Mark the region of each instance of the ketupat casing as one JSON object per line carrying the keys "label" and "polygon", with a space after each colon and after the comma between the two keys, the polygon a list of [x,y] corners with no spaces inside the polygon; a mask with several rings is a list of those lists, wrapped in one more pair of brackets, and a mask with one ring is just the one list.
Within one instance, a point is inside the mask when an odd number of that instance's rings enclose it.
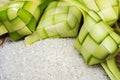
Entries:
{"label": "ketupat casing", "polygon": [[8,31],[10,37],[14,40],[18,40],[27,35],[30,34],[35,31],[37,23],[41,14],[42,14],[43,9],[47,6],[47,4],[51,2],[52,1],[54,0],[48,0],[50,1],[46,0],[14,0],[16,1],[12,1],[6,5],[1,8],[0,9],[0,20],[5,26],[5,27]]}
{"label": "ketupat casing", "polygon": [[39,40],[51,37],[51,38],[66,37],[76,37],[78,33],[79,27],[82,17],[82,15],[79,9],[78,9],[74,6],[68,3],[64,2],[58,2],[57,1],[50,3],[50,4],[44,12],[40,21],[35,32],[31,35],[25,38],[25,44],[28,45],[26,44],[31,44]]}
{"label": "ketupat casing", "polygon": [[[74,0],[64,0],[71,3],[77,7],[81,10],[84,17],[84,22],[82,28],[81,28],[78,36],[74,43],[75,48],[82,54],[84,58],[86,63],[90,65],[97,64],[102,62],[106,60],[107,59],[113,58],[118,52],[120,48],[120,38],[119,34],[117,34],[111,26],[112,25],[117,21],[118,17],[118,10],[119,6],[118,4],[118,0],[91,0],[94,1],[90,3],[92,3],[94,2],[99,10],[99,11],[93,9],[87,6],[86,7],[85,0],[76,1]],[[103,3],[104,1],[104,5]],[[113,12],[113,16],[112,14]],[[89,5],[89,2],[88,3]],[[108,16],[105,16],[106,15]]]}
{"label": "ketupat casing", "polygon": [[83,21],[85,21],[80,31],[79,35],[75,41],[74,44],[75,48],[82,54],[86,62],[90,65],[91,65],[103,62],[104,61],[109,58],[114,57],[118,52],[120,48],[120,36],[115,32],[114,31],[109,25],[102,21],[101,21],[97,23],[96,23],[87,13],[84,17],[85,20]]}
{"label": "ketupat casing", "polygon": [[[107,23],[107,24],[112,25],[118,20],[119,10],[119,1],[117,0],[62,0],[69,3],[70,3],[74,5],[81,10],[86,12],[97,21],[102,20]],[[84,13],[85,12],[81,13],[84,14]]]}
{"label": "ketupat casing", "polygon": [[99,15],[102,20],[110,25],[112,25],[118,20],[119,10],[119,1],[117,0],[79,0],[83,2],[84,5],[85,3],[85,6],[89,8],[89,9],[94,11]]}
{"label": "ketupat casing", "polygon": [[[106,60],[105,62],[101,63],[102,66],[110,78],[112,80],[120,80],[120,52],[118,52],[118,53],[114,58]],[[117,24],[116,22],[114,27],[116,32],[120,35],[120,28],[119,24],[120,24],[119,22],[120,18],[120,12],[119,14],[119,18]],[[120,10],[120,6],[119,6],[119,10]],[[120,0],[119,1],[119,3],[120,4],[120,2]]]}

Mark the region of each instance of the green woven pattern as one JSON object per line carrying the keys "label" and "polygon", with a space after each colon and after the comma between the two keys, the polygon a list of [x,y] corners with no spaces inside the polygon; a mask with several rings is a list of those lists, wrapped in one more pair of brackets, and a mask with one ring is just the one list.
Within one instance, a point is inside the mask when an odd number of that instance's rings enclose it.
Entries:
{"label": "green woven pattern", "polygon": [[100,16],[102,20],[111,25],[112,24],[113,24],[117,21],[119,12],[118,7],[119,9],[118,5],[119,6],[118,0],[82,0],[80,1],[84,1],[83,2],[85,5],[86,6],[90,9],[94,11]]}
{"label": "green woven pattern", "polygon": [[25,36],[30,34],[35,31],[37,24],[38,21],[42,12],[47,5],[52,1],[55,1],[53,0],[14,0],[16,1],[12,1],[8,4],[1,8],[0,9],[0,20],[5,26],[8,31],[8,32],[10,36],[13,40],[18,40]]}
{"label": "green woven pattern", "polygon": [[[80,30],[79,35],[75,41],[74,46],[75,44],[75,47],[83,56],[87,64],[88,63],[90,65],[96,64],[105,61],[106,59],[113,58],[115,56],[120,49],[120,37],[110,25],[111,25],[116,22],[116,21],[118,18],[118,1],[116,0],[79,0],[81,1],[73,0],[64,0],[66,1],[70,3],[71,3],[77,7],[81,10],[84,17],[84,23],[81,29]],[[90,5],[97,5],[94,8]]]}
{"label": "green woven pattern", "polygon": [[109,25],[102,21],[101,21],[97,23],[87,14],[86,14],[84,18],[84,20],[85,18],[84,23],[81,29],[78,37],[75,42],[75,47],[80,51],[84,58],[86,62],[90,65],[99,63],[103,61],[108,58],[112,57],[116,55],[120,48],[120,36],[116,33],[114,31]]}
{"label": "green woven pattern", "polygon": [[8,31],[8,32],[10,36],[13,40],[17,40],[21,38],[26,35],[30,34],[35,30],[37,22],[39,18],[40,14],[39,4],[37,3],[35,2],[37,1],[33,1],[27,0],[29,1],[25,0],[27,1],[20,0],[16,0],[18,1],[13,1],[7,5],[1,8],[0,9],[0,20],[5,26]]}
{"label": "green woven pattern", "polygon": [[38,40],[47,38],[52,37],[52,38],[61,37],[73,37],[77,36],[80,22],[81,20],[81,14],[80,10],[73,6],[67,3],[63,2],[52,2],[47,8],[42,16],[42,17],[39,23],[35,32],[36,33],[34,33],[31,35],[25,38],[25,40],[26,44],[30,44]]}

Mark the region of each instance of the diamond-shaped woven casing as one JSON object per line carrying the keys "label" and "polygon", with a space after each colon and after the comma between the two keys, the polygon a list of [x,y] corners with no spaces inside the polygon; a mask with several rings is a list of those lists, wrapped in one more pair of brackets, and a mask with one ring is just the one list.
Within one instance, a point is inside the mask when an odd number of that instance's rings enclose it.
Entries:
{"label": "diamond-shaped woven casing", "polygon": [[113,22],[116,22],[118,18],[119,11],[118,7],[119,9],[118,5],[119,7],[119,3],[118,0],[82,0],[80,1],[84,1],[83,2],[85,5],[86,6],[91,10],[95,11],[101,18],[103,21],[108,23],[110,25],[115,23]]}
{"label": "diamond-shaped woven casing", "polygon": [[115,56],[120,49],[120,38],[119,34],[115,33],[113,29],[108,24],[103,21],[96,22],[93,18],[86,13],[84,15],[84,23],[81,29],[78,37],[75,41],[75,48],[76,48],[80,51],[84,58],[86,62],[90,65],[99,63],[105,60],[106,59],[110,58]]}
{"label": "diamond-shaped woven casing", "polygon": [[42,12],[42,11],[45,7],[50,1],[54,1],[52,0],[14,0],[16,1],[11,1],[10,3],[5,6],[1,8],[0,9],[0,21],[4,24],[6,29],[7,29],[10,36],[13,40],[16,40],[20,39],[25,36],[32,33],[33,32],[34,32],[37,25],[37,23]]}
{"label": "diamond-shaped woven casing", "polygon": [[37,22],[39,18],[40,13],[39,4],[35,3],[37,2],[31,1],[22,1],[24,0],[20,1],[21,0],[17,1],[14,1],[10,3],[6,6],[0,9],[0,19],[5,26],[8,31],[10,36],[13,40],[17,40],[26,35],[30,34],[35,30]]}
{"label": "diamond-shaped woven casing", "polygon": [[76,37],[78,33],[80,21],[81,21],[82,15],[79,9],[78,9],[74,6],[68,3],[64,2],[56,2],[57,1],[50,3],[50,4],[47,8],[43,14],[41,19],[39,23],[35,32],[31,35],[25,38],[25,42],[30,44],[38,40],[47,38],[52,37],[50,38],[63,37]]}
{"label": "diamond-shaped woven casing", "polygon": [[[74,46],[75,44],[75,47],[83,56],[86,62],[90,65],[96,64],[104,61],[109,58],[113,58],[117,53],[120,49],[120,38],[119,33],[118,35],[110,25],[112,25],[117,21],[118,17],[118,9],[119,5],[118,4],[118,0],[78,0],[64,0],[71,3],[77,7],[81,10],[84,17],[84,23],[81,29],[80,30],[79,35],[75,41]],[[94,4],[94,8],[93,6]]]}

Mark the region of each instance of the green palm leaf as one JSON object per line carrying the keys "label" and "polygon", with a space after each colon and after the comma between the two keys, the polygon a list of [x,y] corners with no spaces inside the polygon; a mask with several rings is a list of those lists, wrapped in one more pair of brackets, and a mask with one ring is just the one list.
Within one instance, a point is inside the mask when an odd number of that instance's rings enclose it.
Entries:
{"label": "green palm leaf", "polygon": [[31,0],[14,0],[16,1],[12,1],[6,5],[1,8],[0,9],[0,20],[5,26],[5,27],[8,31],[10,37],[14,40],[18,40],[25,36],[34,32],[36,28],[36,26],[40,16],[42,13],[45,7],[52,1],[54,0],[33,0],[35,1]]}
{"label": "green palm leaf", "polygon": [[[103,62],[104,61],[107,59],[114,57],[118,52],[120,48],[120,37],[111,26],[114,22],[115,23],[118,18],[118,5],[117,0],[99,0],[89,0],[88,2],[91,1],[92,1],[91,3],[95,5],[97,3],[96,8],[93,8],[88,5],[87,5],[87,1],[83,0],[79,1],[75,0],[64,0],[71,3],[78,7],[82,12],[84,16],[84,23],[79,33],[79,35],[75,41],[75,47],[83,56],[87,64],[91,65]],[[110,14],[113,13],[115,14]],[[112,17],[110,16],[113,15]],[[106,15],[108,16],[105,16]]]}
{"label": "green palm leaf", "polygon": [[27,44],[31,44],[37,41],[43,39],[48,38],[52,37],[50,38],[66,37],[76,37],[78,33],[79,26],[82,16],[82,15],[79,9],[78,9],[74,6],[68,3],[64,2],[52,2],[47,8],[43,14],[43,15],[39,23],[35,32],[31,35],[25,38],[25,43]]}

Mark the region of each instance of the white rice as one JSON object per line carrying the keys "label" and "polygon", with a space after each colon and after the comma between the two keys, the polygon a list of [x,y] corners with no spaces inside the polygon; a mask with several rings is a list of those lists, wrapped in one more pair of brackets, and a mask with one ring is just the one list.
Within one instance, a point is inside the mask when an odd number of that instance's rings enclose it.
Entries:
{"label": "white rice", "polygon": [[[94,66],[90,66],[86,65],[80,54],[74,49],[73,44],[74,39],[47,39],[38,42],[28,47],[25,46],[23,42],[24,41],[16,42],[9,42],[5,43],[3,47],[0,48],[0,80],[109,80],[109,78],[107,76],[107,75],[103,69],[100,65]],[[7,0],[0,0],[0,6],[4,5]]]}
{"label": "white rice", "polygon": [[23,42],[24,41],[16,42],[6,42],[2,48],[0,48],[0,80],[109,80],[109,79],[104,71],[101,67],[102,66],[89,66],[85,64],[81,56],[78,52],[74,49],[73,44],[74,39],[69,39],[48,39],[37,42],[34,44],[28,47],[25,46]]}

